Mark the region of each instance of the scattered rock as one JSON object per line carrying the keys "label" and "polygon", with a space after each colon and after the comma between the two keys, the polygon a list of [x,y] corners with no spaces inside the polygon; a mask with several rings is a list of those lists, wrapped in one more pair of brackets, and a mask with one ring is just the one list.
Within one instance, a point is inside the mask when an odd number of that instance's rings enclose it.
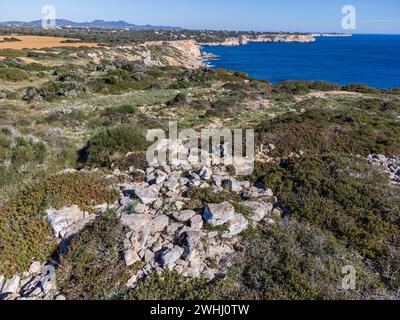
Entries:
{"label": "scattered rock", "polygon": [[260,222],[266,215],[270,214],[273,209],[273,205],[270,203],[264,203],[252,201],[247,201],[239,203],[243,206],[251,210],[253,214],[249,217],[251,221]]}
{"label": "scattered rock", "polygon": [[231,178],[224,180],[222,184],[223,184],[224,187],[228,188],[230,191],[238,193],[242,191],[243,189],[240,185],[235,179]]}
{"label": "scattered rock", "polygon": [[205,208],[203,216],[207,223],[213,226],[220,226],[224,224],[234,217],[235,211],[234,207],[228,202],[222,202],[224,203],[216,204],[207,204],[206,208]]}
{"label": "scattered rock", "polygon": [[233,218],[229,220],[229,224],[228,231],[223,233],[222,236],[223,238],[227,238],[229,239],[238,235],[248,227],[248,221],[245,219],[243,215],[239,214],[235,214]]}
{"label": "scattered rock", "polygon": [[367,157],[368,161],[369,161],[375,165],[380,167],[384,172],[388,173],[391,181],[391,183],[396,185],[400,184],[400,156],[395,156],[388,158],[386,156],[379,154],[372,154]]}
{"label": "scattered rock", "polygon": [[191,210],[185,210],[178,213],[173,213],[173,218],[178,221],[184,223],[191,219],[192,218],[196,215],[196,212]]}
{"label": "scattered rock", "polygon": [[160,215],[155,217],[151,215],[147,214],[136,214],[132,215],[122,215],[121,220],[122,225],[130,228],[134,232],[147,232],[151,233],[160,232],[165,229],[169,222],[169,218],[165,215]]}
{"label": "scattered rock", "polygon": [[33,262],[30,266],[29,269],[29,273],[33,275],[35,275],[41,273],[42,269],[42,267],[41,263],[36,261],[37,262]]}
{"label": "scattered rock", "polygon": [[213,173],[211,169],[207,167],[202,167],[198,173],[197,173],[200,178],[204,180],[210,180],[212,176],[212,172]]}
{"label": "scattered rock", "polygon": [[203,227],[203,219],[201,215],[194,215],[190,220],[190,225],[191,229],[195,230],[197,231],[202,229]]}
{"label": "scattered rock", "polygon": [[[71,235],[80,231],[84,226],[95,218],[95,215],[90,215],[80,210],[79,206],[73,206],[71,207],[64,207],[60,210],[52,209],[47,209],[47,214],[48,220],[51,226],[56,237],[64,238],[66,234]],[[75,226],[73,225],[78,224]]]}
{"label": "scattered rock", "polygon": [[141,261],[141,259],[137,253],[133,250],[127,250],[124,255],[125,262],[127,266],[129,266],[133,265],[137,262]]}
{"label": "scattered rock", "polygon": [[175,266],[175,262],[180,259],[184,252],[184,248],[178,246],[174,246],[174,247],[165,251],[162,256],[162,265],[171,269]]}
{"label": "scattered rock", "polygon": [[158,193],[152,189],[140,185],[136,185],[133,190],[135,194],[142,202],[142,203],[146,205],[154,203],[158,198]]}
{"label": "scattered rock", "polygon": [[15,275],[15,276],[8,280],[6,280],[3,286],[1,293],[4,294],[14,294],[18,292],[19,291],[20,281],[21,280],[19,276],[17,275]]}

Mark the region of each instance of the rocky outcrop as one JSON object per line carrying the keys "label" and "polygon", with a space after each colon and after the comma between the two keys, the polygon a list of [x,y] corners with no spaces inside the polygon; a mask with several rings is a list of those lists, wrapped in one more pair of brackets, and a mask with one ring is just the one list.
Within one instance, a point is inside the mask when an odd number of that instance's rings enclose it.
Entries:
{"label": "rocky outcrop", "polygon": [[237,46],[246,45],[252,42],[294,42],[307,43],[316,41],[315,35],[311,34],[270,34],[266,35],[260,35],[255,37],[245,36],[247,35],[242,35],[238,37],[234,37],[228,38],[220,42],[202,43],[203,46]]}
{"label": "rocky outcrop", "polygon": [[252,42],[270,42],[274,43],[279,42],[291,42],[308,43],[315,42],[317,37],[328,37],[349,36],[353,36],[350,34],[323,34],[319,33],[313,34],[284,33],[283,33],[269,33],[265,34],[261,34],[256,36],[245,35],[241,35],[237,37],[233,37],[227,38],[223,41],[203,43],[200,45],[205,46],[237,46],[246,45]]}

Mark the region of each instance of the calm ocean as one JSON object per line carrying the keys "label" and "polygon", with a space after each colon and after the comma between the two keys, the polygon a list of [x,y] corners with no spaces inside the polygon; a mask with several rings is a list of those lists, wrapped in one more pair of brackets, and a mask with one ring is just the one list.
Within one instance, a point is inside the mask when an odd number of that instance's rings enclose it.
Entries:
{"label": "calm ocean", "polygon": [[214,67],[246,72],[252,77],[266,79],[274,83],[285,80],[319,80],[337,83],[342,85],[360,83],[379,88],[389,88],[400,87],[400,35],[355,35],[351,37],[318,37],[316,43],[251,43],[245,46],[231,47],[204,47],[202,50],[217,55],[218,59],[208,63]]}

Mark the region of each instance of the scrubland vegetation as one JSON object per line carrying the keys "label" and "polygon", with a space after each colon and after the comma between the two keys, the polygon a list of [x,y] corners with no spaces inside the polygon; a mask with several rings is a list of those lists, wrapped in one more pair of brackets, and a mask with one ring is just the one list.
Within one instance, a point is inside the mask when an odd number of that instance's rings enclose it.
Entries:
{"label": "scrubland vegetation", "polygon": [[[251,179],[272,189],[278,198],[284,213],[274,225],[266,225],[248,230],[241,242],[242,246],[227,277],[209,282],[205,279],[188,279],[172,272],[150,276],[131,290],[126,290],[127,270],[121,257],[122,227],[112,211],[100,216],[74,239],[68,252],[58,257],[58,286],[69,299],[359,299],[398,298],[400,282],[400,187],[389,183],[389,177],[365,159],[369,154],[400,155],[400,97],[395,90],[380,90],[356,84],[344,87],[334,84],[319,82],[287,81],[274,86],[263,80],[250,79],[244,73],[202,68],[195,70],[169,66],[148,66],[118,58],[101,60],[97,64],[87,60],[84,49],[64,48],[55,55],[50,49],[39,54],[31,50],[0,50],[0,104],[0,273],[8,276],[25,271],[33,260],[45,261],[57,254],[57,245],[44,214],[44,209],[75,205],[88,212],[93,206],[116,201],[117,194],[103,176],[117,169],[126,170],[131,166],[143,168],[147,129],[167,127],[168,120],[177,120],[181,127],[198,129],[208,127],[256,128],[257,146],[273,144],[275,148],[267,155],[273,160],[258,162]],[[237,212],[246,213],[232,194],[225,192],[218,194],[206,189],[189,191],[187,196],[193,199],[192,209],[198,209],[206,203],[228,201],[235,203]],[[352,264],[358,271],[356,291],[341,291],[341,267]],[[113,42],[108,36],[65,33],[56,35],[80,38],[84,41]],[[66,168],[89,170],[68,174],[56,174]],[[144,32],[137,35],[137,41],[148,34]]]}

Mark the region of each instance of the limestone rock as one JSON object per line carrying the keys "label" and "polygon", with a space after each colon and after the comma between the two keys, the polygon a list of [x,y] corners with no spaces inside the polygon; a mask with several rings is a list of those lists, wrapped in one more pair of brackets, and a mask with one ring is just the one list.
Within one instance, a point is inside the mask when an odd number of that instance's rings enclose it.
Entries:
{"label": "limestone rock", "polygon": [[248,222],[244,217],[243,215],[239,214],[235,214],[233,218],[229,220],[229,224],[228,231],[224,232],[222,235],[223,238],[227,238],[229,239],[233,237],[238,235],[248,227]]}
{"label": "limestone rock", "polygon": [[174,267],[176,261],[180,259],[184,252],[184,248],[183,248],[179,246],[175,246],[165,251],[162,256],[162,265],[167,267],[171,269]]}
{"label": "limestone rock", "polygon": [[4,294],[14,294],[18,292],[19,291],[20,281],[21,280],[19,276],[17,275],[15,275],[15,276],[8,280],[6,280],[3,286],[1,293]]}
{"label": "limestone rock", "polygon": [[1,292],[3,284],[5,278],[4,275],[0,275],[0,292]]}
{"label": "limestone rock", "polygon": [[178,221],[181,222],[185,223],[186,222],[196,215],[196,212],[191,210],[185,210],[178,213],[177,212],[173,214],[173,218]]}
{"label": "limestone rock", "polygon": [[224,186],[227,186],[230,191],[238,193],[242,191],[243,189],[240,185],[235,179],[231,178],[224,180],[223,183]]}
{"label": "limestone rock", "polygon": [[136,263],[137,262],[141,261],[141,259],[138,254],[138,253],[133,250],[126,250],[124,256],[125,262],[127,266],[130,266]]}
{"label": "limestone rock", "polygon": [[201,215],[194,215],[190,220],[190,227],[194,230],[201,230],[203,227],[203,219]]}
{"label": "limestone rock", "polygon": [[212,176],[212,172],[213,173],[211,169],[207,167],[202,167],[198,173],[198,175],[201,179],[206,180],[210,180]]}
{"label": "limestone rock", "polygon": [[42,266],[40,262],[36,261],[32,263],[29,268],[29,273],[34,275],[39,274],[42,270]]}
{"label": "limestone rock", "polygon": [[253,201],[245,201],[240,203],[240,205],[244,206],[252,211],[252,215],[250,216],[250,220],[257,222],[260,222],[267,215],[271,213],[273,209],[273,205],[270,203],[265,203]]}
{"label": "limestone rock", "polygon": [[167,226],[169,222],[169,218],[165,215],[161,215],[154,217],[148,214],[135,214],[131,215],[122,215],[121,220],[122,225],[130,228],[134,232],[147,232],[151,233],[160,232],[164,230]]}
{"label": "limestone rock", "polygon": [[234,217],[235,211],[234,206],[227,202],[222,202],[224,203],[216,204],[208,204],[205,209],[204,212],[203,216],[207,223],[213,226],[219,226],[224,224]]}
{"label": "limestone rock", "polygon": [[142,202],[142,203],[146,205],[154,203],[158,198],[158,193],[154,190],[144,186],[138,184],[134,186],[133,190],[135,194]]}
{"label": "limestone rock", "polygon": [[[78,206],[74,206],[70,207],[64,207],[60,210],[52,209],[47,209],[47,214],[48,220],[51,226],[56,237],[63,238],[66,233],[71,234],[77,229],[76,232],[80,231],[82,224],[85,224],[91,221],[95,217],[83,212],[82,212]],[[85,220],[76,228],[72,226],[82,220]]]}

